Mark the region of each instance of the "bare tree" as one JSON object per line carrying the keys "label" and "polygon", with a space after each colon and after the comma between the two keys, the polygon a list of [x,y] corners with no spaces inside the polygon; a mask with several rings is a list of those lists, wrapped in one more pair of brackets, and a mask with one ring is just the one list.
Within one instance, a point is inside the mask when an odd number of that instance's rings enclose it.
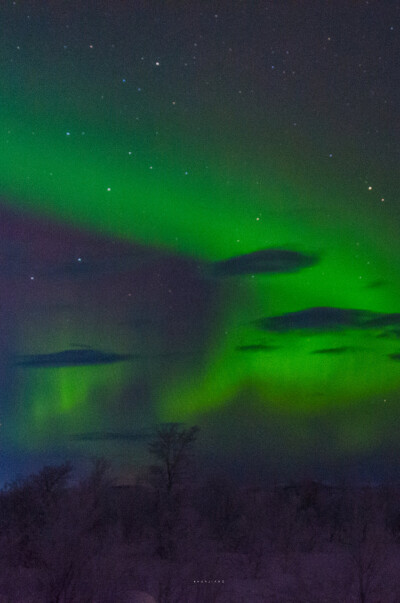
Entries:
{"label": "bare tree", "polygon": [[148,448],[149,452],[159,461],[158,465],[152,467],[152,473],[160,478],[168,493],[172,490],[175,485],[181,480],[188,468],[192,453],[193,444],[196,440],[199,429],[197,426],[185,429],[181,423],[165,423],[158,428]]}

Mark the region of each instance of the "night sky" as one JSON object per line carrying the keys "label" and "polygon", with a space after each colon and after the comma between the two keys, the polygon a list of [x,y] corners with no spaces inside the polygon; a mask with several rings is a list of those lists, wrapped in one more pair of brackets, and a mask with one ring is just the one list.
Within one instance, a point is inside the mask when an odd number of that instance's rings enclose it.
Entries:
{"label": "night sky", "polygon": [[397,2],[255,1],[202,2],[115,0],[90,2],[5,0],[1,5],[0,188],[0,390],[1,479],[7,479],[46,462],[81,461],[97,454],[108,456],[125,476],[145,462],[147,437],[158,423],[172,421],[201,426],[197,450],[211,471],[226,470],[249,481],[264,475],[311,475],[325,480],[344,474],[372,480],[399,478],[400,429],[400,217],[399,178],[400,124],[399,105],[400,7]]}

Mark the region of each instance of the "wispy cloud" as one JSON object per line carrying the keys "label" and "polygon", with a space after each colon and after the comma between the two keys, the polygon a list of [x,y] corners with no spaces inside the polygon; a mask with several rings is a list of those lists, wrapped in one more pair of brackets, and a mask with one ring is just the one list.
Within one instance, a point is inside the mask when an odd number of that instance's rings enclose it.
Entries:
{"label": "wispy cloud", "polygon": [[395,325],[400,324],[400,313],[378,313],[370,311],[331,307],[315,307],[271,317],[262,318],[253,323],[260,329],[273,332],[305,331],[310,332],[338,331],[349,329],[363,329],[382,328]]}
{"label": "wispy cloud", "polygon": [[341,346],[343,347],[338,347],[321,349],[315,350],[310,353],[314,354],[326,354],[339,355],[345,353],[354,349],[353,347],[347,346]]}
{"label": "wispy cloud", "polygon": [[388,282],[382,279],[378,279],[380,280],[371,281],[371,282],[366,284],[365,288],[372,289],[377,288],[381,288],[386,286]]}
{"label": "wispy cloud", "polygon": [[317,256],[304,254],[300,252],[285,249],[271,248],[233,257],[222,261],[215,262],[211,267],[211,271],[214,276],[221,277],[225,277],[250,274],[279,274],[296,272],[304,268],[311,267],[318,263],[319,259]]}
{"label": "wispy cloud", "polygon": [[235,347],[236,351],[243,352],[267,352],[272,351],[278,349],[279,346],[272,345],[256,344],[251,344],[249,345],[242,345]]}
{"label": "wispy cloud", "polygon": [[100,351],[89,348],[83,349],[70,349],[59,352],[46,354],[37,354],[21,356],[16,360],[15,364],[20,367],[43,368],[58,368],[76,366],[107,364],[131,360],[141,357],[139,355],[125,354],[118,354]]}

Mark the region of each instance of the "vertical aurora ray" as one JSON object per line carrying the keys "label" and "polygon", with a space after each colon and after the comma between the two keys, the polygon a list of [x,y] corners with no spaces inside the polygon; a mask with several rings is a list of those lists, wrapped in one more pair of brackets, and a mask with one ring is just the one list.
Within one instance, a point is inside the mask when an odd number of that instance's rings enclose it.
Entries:
{"label": "vertical aurora ray", "polygon": [[[68,444],[68,437],[84,429],[97,430],[114,428],[112,413],[107,414],[104,400],[118,400],[134,377],[140,360],[103,364],[68,366],[52,366],[47,360],[35,367],[17,366],[15,372],[16,391],[15,396],[18,401],[17,412],[9,418],[14,438],[20,448],[27,450],[40,450],[45,443],[51,448]],[[90,351],[87,341],[95,348],[127,350],[134,344],[134,340],[129,340],[113,317],[113,311],[108,307],[98,310],[96,314],[89,312],[75,293],[73,306],[54,308],[45,314],[31,311],[18,325],[17,350],[24,350],[35,358],[42,358],[41,354],[56,353],[69,348],[74,353]]]}
{"label": "vertical aurora ray", "polygon": [[111,429],[105,420],[103,403],[104,399],[114,399],[120,395],[127,382],[127,370],[123,367],[94,367],[39,369],[30,374],[18,375],[20,382],[18,396],[22,403],[22,414],[16,417],[15,437],[21,450],[40,450],[45,441],[50,448],[67,445],[71,434],[78,433],[88,424],[93,431]]}

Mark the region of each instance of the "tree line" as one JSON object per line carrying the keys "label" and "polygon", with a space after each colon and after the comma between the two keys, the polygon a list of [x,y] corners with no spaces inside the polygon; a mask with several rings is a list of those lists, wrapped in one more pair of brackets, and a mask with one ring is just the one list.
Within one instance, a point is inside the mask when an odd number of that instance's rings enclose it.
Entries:
{"label": "tree line", "polygon": [[155,462],[131,485],[116,484],[107,460],[99,459],[85,476],[75,477],[70,463],[45,467],[39,472],[5,486],[0,492],[0,603],[143,603],[221,603],[247,601],[310,603],[332,602],[393,603],[400,600],[400,491],[397,486],[357,487],[347,484],[334,487],[311,481],[250,488],[238,485],[227,476],[211,475],[197,480],[193,467],[198,428],[171,423],[159,426],[147,447]]}

